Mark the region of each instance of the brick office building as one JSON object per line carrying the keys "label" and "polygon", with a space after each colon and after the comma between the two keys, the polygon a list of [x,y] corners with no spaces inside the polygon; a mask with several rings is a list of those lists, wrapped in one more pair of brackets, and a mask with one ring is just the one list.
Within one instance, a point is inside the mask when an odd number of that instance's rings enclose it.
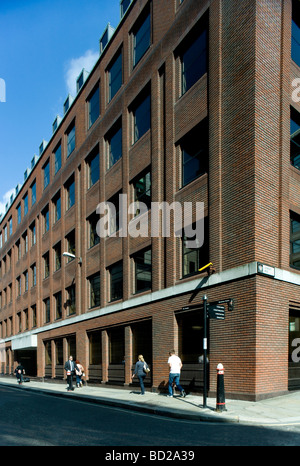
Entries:
{"label": "brick office building", "polygon": [[[228,1],[214,0],[134,0],[121,2],[121,20],[115,30],[109,26],[101,38],[99,59],[89,74],[84,69],[77,82],[77,95],[66,99],[63,117],[55,119],[51,141],[41,144],[39,157],[34,160],[0,222],[0,283],[1,373],[11,374],[17,359],[23,361],[28,372],[39,377],[64,378],[63,364],[70,354],[81,361],[91,382],[131,385],[131,370],[140,352],[152,368],[147,385],[155,390],[164,389],[168,379],[167,352],[174,347],[183,360],[182,382],[189,391],[202,391],[203,321],[203,298],[206,294],[209,302],[232,298],[235,306],[226,312],[225,320],[209,319],[209,388],[212,395],[216,389],[216,366],[221,361],[225,368],[226,396],[250,399],[274,396],[300,386],[300,364],[297,360],[300,332],[300,166],[299,161],[300,103],[293,100],[293,80],[300,77],[300,24],[299,1],[261,0]],[[99,217],[96,211],[99,202],[108,201],[118,208],[119,194],[127,194],[128,203],[143,201],[150,208],[152,202],[205,202],[205,243],[198,249],[187,249],[184,237],[140,236],[120,235],[120,221],[117,215],[108,238],[98,238],[96,227]],[[198,272],[200,267],[212,263],[216,273]],[[74,254],[75,258],[63,256],[63,252]]]}

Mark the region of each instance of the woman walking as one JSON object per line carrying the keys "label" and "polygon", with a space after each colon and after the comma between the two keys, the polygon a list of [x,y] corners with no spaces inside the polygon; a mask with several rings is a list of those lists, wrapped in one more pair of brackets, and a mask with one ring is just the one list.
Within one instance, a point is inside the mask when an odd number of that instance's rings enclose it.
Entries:
{"label": "woman walking", "polygon": [[84,370],[83,366],[80,364],[79,360],[76,360],[75,372],[76,374],[76,382],[77,388],[83,387],[82,386],[82,377]]}
{"label": "woman walking", "polygon": [[144,380],[146,375],[150,370],[147,363],[145,361],[143,355],[138,355],[138,360],[135,365],[135,369],[133,375],[132,374],[132,379],[137,375],[139,379],[141,390],[141,395],[145,394],[144,384]]}

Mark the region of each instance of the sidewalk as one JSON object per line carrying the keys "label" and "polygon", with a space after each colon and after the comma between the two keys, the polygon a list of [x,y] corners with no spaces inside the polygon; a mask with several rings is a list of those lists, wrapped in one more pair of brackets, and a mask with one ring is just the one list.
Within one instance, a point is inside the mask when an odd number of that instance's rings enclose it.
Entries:
{"label": "sidewalk", "polygon": [[291,392],[285,395],[256,402],[252,402],[236,400],[226,400],[226,411],[216,413],[216,400],[212,398],[207,398],[207,408],[203,408],[203,399],[201,395],[188,395],[184,398],[178,395],[170,399],[164,394],[146,392],[144,396],[139,394],[139,388],[125,389],[97,386],[85,386],[81,388],[75,388],[73,392],[68,392],[66,383],[47,382],[32,380],[19,386],[15,378],[11,376],[0,376],[0,385],[8,385],[20,390],[27,390],[46,393],[53,396],[62,396],[110,406],[149,413],[158,415],[197,421],[226,422],[272,426],[292,424],[300,424],[300,391]]}

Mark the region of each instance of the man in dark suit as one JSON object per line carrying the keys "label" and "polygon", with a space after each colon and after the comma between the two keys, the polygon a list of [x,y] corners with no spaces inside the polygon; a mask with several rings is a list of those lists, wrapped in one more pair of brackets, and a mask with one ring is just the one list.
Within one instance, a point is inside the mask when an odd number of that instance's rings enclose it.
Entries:
{"label": "man in dark suit", "polygon": [[65,364],[64,369],[66,370],[67,376],[67,380],[68,386],[67,390],[70,391],[70,390],[74,390],[73,385],[73,378],[75,371],[75,366],[76,366],[72,356],[70,354],[69,359]]}

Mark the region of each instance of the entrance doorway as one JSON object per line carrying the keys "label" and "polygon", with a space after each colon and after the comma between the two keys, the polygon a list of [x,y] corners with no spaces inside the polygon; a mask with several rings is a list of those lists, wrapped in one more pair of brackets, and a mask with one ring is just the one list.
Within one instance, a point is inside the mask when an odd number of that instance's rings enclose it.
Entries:
{"label": "entrance doorway", "polygon": [[[203,345],[203,310],[196,310],[194,311],[179,313],[176,315],[178,327],[178,342],[179,346],[178,350],[178,354],[182,361],[183,365],[181,372],[181,383],[189,392],[194,391],[198,392],[203,390],[204,382]],[[209,352],[209,347],[207,353],[207,359]]]}
{"label": "entrance doorway", "polygon": [[[131,369],[133,374],[135,367],[139,354],[143,355],[144,359],[147,363],[150,369],[150,373],[146,377],[144,381],[145,387],[152,387],[152,323],[151,319],[146,321],[138,322],[131,325],[132,333],[132,361],[133,363]],[[139,382],[138,377],[134,377],[131,382],[132,386],[139,386]]]}
{"label": "entrance doorway", "polygon": [[22,364],[25,370],[25,374],[29,376],[36,377],[37,375],[37,350],[27,349],[29,350],[23,349],[25,350],[15,350],[15,355],[14,353],[15,360]]}

